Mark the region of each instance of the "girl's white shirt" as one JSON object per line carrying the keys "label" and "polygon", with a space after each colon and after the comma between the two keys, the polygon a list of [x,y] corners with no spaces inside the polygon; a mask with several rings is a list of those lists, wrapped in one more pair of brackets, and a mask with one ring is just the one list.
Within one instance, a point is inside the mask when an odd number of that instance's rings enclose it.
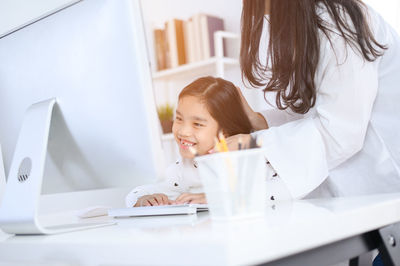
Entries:
{"label": "girl's white shirt", "polygon": [[[274,109],[262,112],[271,128],[254,133],[262,138],[266,156],[285,184],[294,198],[344,196],[396,192],[400,191],[400,142],[397,135],[400,131],[400,39],[396,32],[373,10],[369,7],[367,16],[376,39],[380,43],[388,47],[383,56],[372,62],[365,61],[359,52],[348,46],[339,35],[332,34],[332,45],[321,32],[321,48],[319,65],[316,74],[317,100],[315,106],[306,115],[299,115],[291,112]],[[268,39],[268,28],[265,24],[263,34],[260,44],[260,59],[265,61]],[[330,21],[326,12],[320,14]]]}
{"label": "girl's white shirt", "polygon": [[133,189],[126,197],[126,207],[133,207],[136,203],[139,198],[145,195],[150,195],[160,193],[167,195],[170,200],[175,200],[180,194],[185,193],[199,193],[203,192],[201,186],[200,178],[196,170],[197,164],[191,160],[186,159],[184,160],[181,159],[172,164],[168,167],[165,173],[165,179],[157,183],[139,186]]}
{"label": "girl's white shirt", "polygon": [[[126,207],[133,207],[140,197],[153,194],[160,193],[167,195],[170,200],[174,200],[183,193],[204,193],[198,170],[198,166],[195,161],[188,159],[180,159],[168,167],[165,174],[165,179],[157,183],[139,186],[130,191],[126,198]],[[266,176],[266,185],[267,191],[266,200],[272,202],[278,200],[286,200],[291,199],[291,196],[285,185],[276,173],[271,169],[273,171],[269,171],[265,170]],[[270,164],[266,162],[266,167],[271,168]],[[267,173],[272,173],[268,177]]]}

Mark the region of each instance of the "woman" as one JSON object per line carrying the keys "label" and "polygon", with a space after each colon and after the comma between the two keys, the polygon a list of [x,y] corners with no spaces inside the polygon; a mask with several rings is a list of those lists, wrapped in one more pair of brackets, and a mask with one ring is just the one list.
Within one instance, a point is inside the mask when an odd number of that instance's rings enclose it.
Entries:
{"label": "woman", "polygon": [[[272,94],[275,99],[275,109],[256,114],[247,104],[246,109],[254,127],[262,131],[255,133],[262,138],[266,157],[294,198],[344,196],[400,191],[400,145],[395,136],[400,132],[400,108],[398,104],[400,97],[400,39],[391,27],[376,13],[358,0],[244,0],[242,16],[242,38],[240,59],[243,78],[252,86],[263,88],[266,99]],[[230,149],[236,149],[239,135],[228,138]],[[275,198],[279,199],[280,191],[276,190]],[[249,134],[240,136],[248,139]]]}

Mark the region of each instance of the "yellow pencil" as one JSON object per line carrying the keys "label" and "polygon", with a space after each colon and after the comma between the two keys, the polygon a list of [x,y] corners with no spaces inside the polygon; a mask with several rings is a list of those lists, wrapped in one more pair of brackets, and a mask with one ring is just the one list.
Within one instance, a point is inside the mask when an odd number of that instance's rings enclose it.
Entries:
{"label": "yellow pencil", "polygon": [[228,152],[229,150],[227,145],[226,140],[222,132],[219,132],[219,137],[220,143],[222,147],[222,151],[224,152]]}
{"label": "yellow pencil", "polygon": [[221,147],[220,142],[219,142],[217,137],[215,137],[215,150],[216,148],[217,152],[221,152]]}
{"label": "yellow pencil", "polygon": [[[226,156],[225,160],[225,164],[228,171],[228,180],[230,188],[230,189],[232,192],[236,191],[237,177],[234,171],[234,169],[230,158]],[[219,132],[219,141],[218,145],[220,150],[222,150],[222,152],[228,152],[229,150],[227,145],[226,140],[222,132]]]}

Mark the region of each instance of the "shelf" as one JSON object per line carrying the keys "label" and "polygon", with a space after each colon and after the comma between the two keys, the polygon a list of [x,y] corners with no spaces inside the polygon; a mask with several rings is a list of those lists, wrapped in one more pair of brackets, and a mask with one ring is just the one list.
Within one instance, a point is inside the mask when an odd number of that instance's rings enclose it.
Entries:
{"label": "shelf", "polygon": [[217,64],[220,60],[225,67],[232,66],[239,66],[239,62],[238,59],[224,57],[220,59],[216,57],[212,57],[212,58],[205,60],[197,62],[187,64],[171,69],[164,70],[153,73],[152,80],[166,79],[190,73],[192,75],[197,75],[199,71],[200,73],[204,72],[215,73],[215,69]]}

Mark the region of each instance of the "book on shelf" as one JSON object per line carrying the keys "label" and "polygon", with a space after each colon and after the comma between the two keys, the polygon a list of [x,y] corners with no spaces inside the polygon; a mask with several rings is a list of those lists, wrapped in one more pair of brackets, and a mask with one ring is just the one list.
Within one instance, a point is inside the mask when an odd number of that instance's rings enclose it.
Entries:
{"label": "book on shelf", "polygon": [[173,68],[186,63],[185,54],[185,43],[184,39],[183,20],[177,19],[172,19],[167,21],[165,25],[167,44],[167,56],[169,56],[169,60],[166,61],[169,62],[168,67]]}
{"label": "book on shelf", "polygon": [[188,19],[189,20],[184,21],[184,35],[185,47],[186,59],[186,63],[191,63],[197,61],[196,59],[196,55],[195,53],[196,49],[195,45],[196,45],[195,41],[194,30],[194,23],[192,18]]}
{"label": "book on shelf", "polygon": [[214,36],[215,31],[224,31],[224,23],[223,19],[218,17],[200,13],[194,15],[187,20],[183,20],[174,18],[165,22],[165,29],[155,29],[154,31],[155,51],[157,63],[157,70],[163,70],[169,68],[174,68],[184,64],[205,60],[215,56]]}
{"label": "book on shelf", "polygon": [[200,23],[201,15],[203,14],[194,14],[196,15],[192,16],[193,26],[193,35],[194,45],[192,48],[195,50],[192,52],[194,55],[194,61],[200,61],[204,59],[202,53],[202,46],[201,48],[202,40]]}
{"label": "book on shelf", "polygon": [[211,57],[215,56],[214,37],[214,33],[217,31],[223,31],[224,29],[224,23],[223,19],[213,16],[202,14],[200,18],[201,40],[202,55],[203,59],[207,59]]}
{"label": "book on shelf", "polygon": [[155,29],[154,32],[155,56],[157,64],[157,69],[158,71],[162,70],[167,69],[166,46],[166,41],[165,30],[163,29]]}

